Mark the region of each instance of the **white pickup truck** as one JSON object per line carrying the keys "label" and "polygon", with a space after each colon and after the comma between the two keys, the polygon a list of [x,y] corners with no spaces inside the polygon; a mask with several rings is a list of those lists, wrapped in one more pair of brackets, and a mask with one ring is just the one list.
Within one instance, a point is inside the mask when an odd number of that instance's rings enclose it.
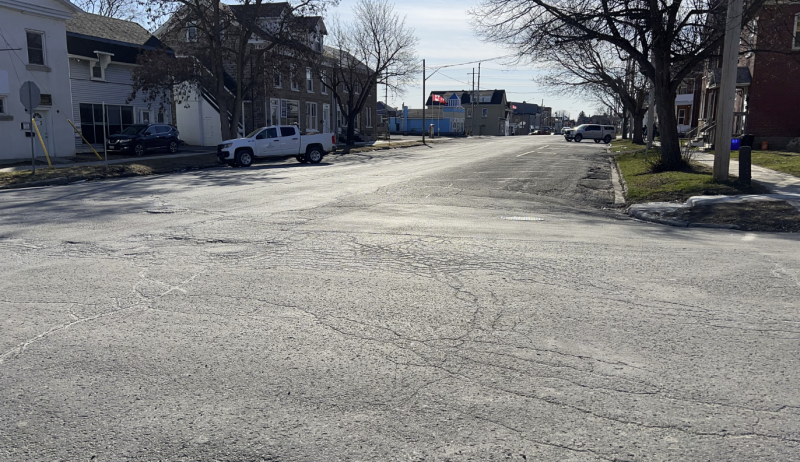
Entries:
{"label": "white pickup truck", "polygon": [[217,156],[219,160],[231,166],[248,167],[252,164],[254,158],[293,156],[301,163],[320,163],[322,157],[336,148],[334,134],[324,134],[301,135],[297,126],[273,126],[256,129],[246,137],[224,141],[217,146]]}

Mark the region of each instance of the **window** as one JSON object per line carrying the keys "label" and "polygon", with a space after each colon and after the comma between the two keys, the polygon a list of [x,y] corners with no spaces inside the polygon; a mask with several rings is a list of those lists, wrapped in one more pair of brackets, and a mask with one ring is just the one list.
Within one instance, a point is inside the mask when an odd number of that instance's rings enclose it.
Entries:
{"label": "window", "polygon": [[269,118],[267,122],[268,125],[280,125],[279,111],[280,103],[279,99],[275,98],[271,98],[270,101]]}
{"label": "window", "polygon": [[160,110],[157,115],[157,123],[166,123],[165,120],[165,112]]}
{"label": "window", "polygon": [[795,15],[793,39],[794,37],[792,49],[800,49],[800,14]]}
{"label": "window", "polygon": [[482,118],[488,118],[488,110],[489,109],[486,108],[482,109]]}
{"label": "window", "polygon": [[268,139],[273,139],[278,138],[277,129],[278,128],[272,127],[265,130],[265,137]]}
{"label": "window", "polygon": [[280,127],[281,136],[284,137],[291,137],[296,135],[296,132],[294,127],[293,127],[284,126]]}
{"label": "window", "polygon": [[6,106],[6,102],[5,97],[0,96],[0,115],[7,115]]}
{"label": "window", "polygon": [[356,130],[360,129],[360,114],[356,114],[354,118],[354,127]]}
{"label": "window", "polygon": [[287,125],[299,125],[299,101],[295,100],[283,100],[282,103],[285,102],[286,104],[286,113],[285,117]]}
{"label": "window", "polygon": [[139,110],[140,116],[140,123],[147,124],[151,123],[152,122],[151,111],[145,109],[141,109]]}
{"label": "window", "polygon": [[311,102],[306,102],[306,130],[318,130],[317,119],[317,103]]}
{"label": "window", "polygon": [[197,27],[193,25],[189,25],[186,30],[186,41],[189,42],[197,42],[198,40],[198,36]]}
{"label": "window", "polygon": [[311,69],[310,68],[306,68],[306,89],[308,93],[313,93],[314,91],[314,83]]}
{"label": "window", "polygon": [[101,144],[103,140],[105,126],[107,136],[119,133],[134,123],[134,111],[132,106],[105,105],[106,118],[106,124],[103,123],[103,104],[96,104],[80,103],[79,108],[81,131],[83,135],[90,144]]}
{"label": "window", "polygon": [[680,109],[678,112],[678,125],[684,125],[685,113],[685,109]]}
{"label": "window", "polygon": [[298,83],[296,79],[295,70],[293,66],[290,72],[290,82],[291,90],[294,91],[299,91],[299,87]]}
{"label": "window", "polygon": [[322,71],[320,77],[320,90],[321,94],[327,94],[327,88],[325,85],[325,80],[326,78],[325,71]]}
{"label": "window", "polygon": [[360,92],[360,82],[355,82],[354,85],[354,90],[355,94],[359,94]]}
{"label": "window", "polygon": [[372,126],[372,119],[371,110],[368,106],[366,109],[365,115],[366,119],[366,128],[371,128]]}
{"label": "window", "polygon": [[274,88],[282,88],[281,75],[279,71],[278,71],[276,67],[273,71],[273,74]]}
{"label": "window", "polygon": [[44,46],[43,48],[44,35],[42,32],[32,31],[26,31],[28,56],[28,64],[43,65],[45,64],[44,57]]}
{"label": "window", "polygon": [[91,80],[105,80],[104,75],[104,70],[99,60],[91,64]]}

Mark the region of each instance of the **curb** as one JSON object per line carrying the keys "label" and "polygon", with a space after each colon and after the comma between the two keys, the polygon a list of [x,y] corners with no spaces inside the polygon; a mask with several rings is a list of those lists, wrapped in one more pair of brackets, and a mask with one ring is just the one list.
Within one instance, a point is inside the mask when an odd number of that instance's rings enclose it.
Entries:
{"label": "curb", "polygon": [[615,206],[624,206],[626,203],[627,194],[628,192],[626,183],[619,169],[615,156],[612,156],[611,161],[612,184],[614,191],[614,200]]}

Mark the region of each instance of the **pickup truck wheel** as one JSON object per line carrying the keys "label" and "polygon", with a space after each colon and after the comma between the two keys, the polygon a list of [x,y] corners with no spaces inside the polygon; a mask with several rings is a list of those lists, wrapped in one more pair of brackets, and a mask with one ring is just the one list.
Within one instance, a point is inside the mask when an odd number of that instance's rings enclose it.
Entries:
{"label": "pickup truck wheel", "polygon": [[235,159],[237,165],[241,167],[248,167],[252,165],[253,157],[251,151],[247,150],[241,150],[236,152]]}
{"label": "pickup truck wheel", "polygon": [[300,163],[306,163],[308,162],[306,156],[303,154],[299,154],[296,156],[296,160]]}
{"label": "pickup truck wheel", "polygon": [[307,158],[309,163],[315,164],[320,163],[322,159],[323,155],[319,148],[310,148],[307,152],[305,157]]}
{"label": "pickup truck wheel", "polygon": [[603,138],[603,142],[606,144],[609,144],[612,140],[612,139],[611,135],[607,135]]}
{"label": "pickup truck wheel", "polygon": [[581,134],[576,134],[574,137],[574,141],[577,142],[581,142],[581,141],[583,137]]}

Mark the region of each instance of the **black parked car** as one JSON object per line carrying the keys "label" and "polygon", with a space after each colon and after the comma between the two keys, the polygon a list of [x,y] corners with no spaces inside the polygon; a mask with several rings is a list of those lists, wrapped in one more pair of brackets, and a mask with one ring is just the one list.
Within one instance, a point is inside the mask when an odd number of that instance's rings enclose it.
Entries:
{"label": "black parked car", "polygon": [[179,137],[179,132],[174,127],[164,124],[135,124],[128,127],[120,133],[108,137],[108,151],[123,151],[132,152],[139,156],[143,155],[148,149],[163,149],[167,150],[171,153],[176,153],[182,143]]}

